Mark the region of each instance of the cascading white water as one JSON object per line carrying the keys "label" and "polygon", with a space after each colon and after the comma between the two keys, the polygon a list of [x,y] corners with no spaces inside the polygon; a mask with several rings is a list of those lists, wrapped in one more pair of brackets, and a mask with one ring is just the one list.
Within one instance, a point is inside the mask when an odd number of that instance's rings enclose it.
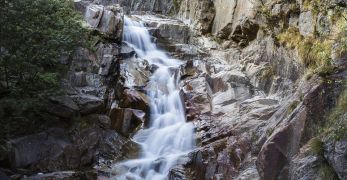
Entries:
{"label": "cascading white water", "polygon": [[142,149],[142,155],[137,159],[125,161],[115,166],[118,172],[116,179],[161,180],[166,178],[171,168],[177,164],[179,157],[186,154],[193,149],[194,143],[194,127],[192,123],[186,122],[185,114],[183,104],[179,94],[179,90],[178,83],[179,79],[174,72],[182,63],[178,60],[169,58],[164,52],[159,50],[151,40],[149,33],[142,23],[134,21],[125,16],[125,23],[123,40],[133,47],[140,58],[148,60],[150,64],[155,64],[158,68],[150,79],[148,91],[147,92],[151,101],[151,111],[149,128],[140,130],[132,139],[141,145]]}

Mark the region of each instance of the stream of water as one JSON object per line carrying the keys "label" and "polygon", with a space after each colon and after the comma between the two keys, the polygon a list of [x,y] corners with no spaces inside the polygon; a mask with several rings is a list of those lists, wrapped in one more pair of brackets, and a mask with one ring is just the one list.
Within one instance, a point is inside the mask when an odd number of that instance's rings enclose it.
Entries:
{"label": "stream of water", "polygon": [[116,168],[121,169],[119,175],[114,179],[125,180],[159,180],[166,179],[169,173],[171,168],[177,164],[181,156],[186,154],[194,148],[194,127],[192,123],[186,122],[186,117],[182,100],[179,93],[180,89],[178,85],[179,79],[176,69],[183,63],[178,60],[169,58],[163,51],[159,50],[151,40],[151,36],[143,23],[133,20],[125,16],[125,23],[124,27],[123,40],[133,47],[140,58],[148,60],[150,64],[153,64],[158,67],[151,77],[147,93],[150,97],[151,107],[150,123],[148,128],[140,130],[133,138],[134,141],[140,144],[142,149],[141,156],[137,159],[130,160],[117,164]]}

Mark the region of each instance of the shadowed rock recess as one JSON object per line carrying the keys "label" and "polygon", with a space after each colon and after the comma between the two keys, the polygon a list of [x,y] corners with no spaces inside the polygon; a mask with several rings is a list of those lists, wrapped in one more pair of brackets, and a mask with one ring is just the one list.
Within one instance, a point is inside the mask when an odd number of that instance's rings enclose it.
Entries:
{"label": "shadowed rock recess", "polygon": [[[205,180],[268,180],[283,179],[288,180],[347,179],[347,0],[148,0],[74,0],[74,8],[83,15],[86,25],[97,40],[92,51],[79,46],[72,56],[60,62],[68,68],[61,82],[64,91],[63,95],[49,97],[45,111],[60,122],[39,133],[16,137],[7,141],[0,156],[0,179],[88,179]],[[159,138],[171,148],[181,147],[183,149],[170,149],[163,147],[147,147],[158,143]],[[158,106],[165,101],[173,106]],[[130,30],[135,33],[128,37],[129,28],[139,28]],[[147,33],[146,39],[142,39],[143,33]],[[183,126],[172,130],[171,126]],[[130,22],[137,25],[128,27]],[[155,150],[159,155],[150,153]],[[174,133],[170,137],[165,133]],[[188,133],[193,128],[195,133]],[[150,131],[161,131],[154,134]]]}

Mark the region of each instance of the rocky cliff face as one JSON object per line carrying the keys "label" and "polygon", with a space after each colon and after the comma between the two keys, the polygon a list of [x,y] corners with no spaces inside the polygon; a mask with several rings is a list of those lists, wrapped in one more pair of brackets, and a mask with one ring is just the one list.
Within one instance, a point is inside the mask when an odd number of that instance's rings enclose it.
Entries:
{"label": "rocky cliff face", "polygon": [[[322,137],[326,128],[330,128],[329,117],[335,106],[344,87],[346,67],[346,58],[343,52],[336,55],[336,47],[344,43],[335,40],[326,46],[315,41],[325,41],[329,37],[337,37],[341,29],[340,25],[346,23],[344,17],[336,14],[346,14],[346,2],[342,1],[240,1],[207,0],[199,1],[183,1],[173,3],[178,9],[173,16],[181,20],[189,26],[191,31],[187,45],[192,56],[183,56],[188,61],[182,68],[182,85],[186,99],[187,117],[196,123],[198,140],[201,147],[190,155],[191,161],[184,166],[173,170],[172,178],[204,179],[314,179],[334,176],[343,179],[345,175],[327,158],[330,152],[328,143],[340,143],[336,140]],[[318,138],[322,140],[324,156],[311,154],[312,138]],[[323,60],[339,64],[339,66],[317,62],[323,59],[318,55],[326,50],[328,58]],[[318,46],[322,47],[320,52],[313,50]],[[175,52],[183,46],[176,44]],[[324,167],[331,167],[329,172],[325,172]],[[300,167],[306,167],[305,171],[299,171]],[[313,48],[305,52],[304,48]]]}
{"label": "rocky cliff face", "polygon": [[[158,46],[168,51],[171,56],[181,59],[186,63],[180,69],[182,96],[185,101],[187,120],[195,122],[198,147],[170,172],[169,179],[323,179],[329,177],[343,179],[347,178],[346,123],[346,90],[347,66],[346,49],[341,48],[347,41],[339,41],[343,29],[346,25],[346,1],[336,0],[327,2],[321,1],[199,0],[169,0],[165,1],[151,0],[113,1],[100,0],[95,2],[85,1],[75,1],[76,8],[84,14],[87,25],[98,33],[99,41],[95,44],[96,52],[80,48],[73,56],[61,63],[70,67],[62,83],[67,93],[63,96],[50,98],[47,111],[63,121],[72,123],[73,125],[50,129],[42,133],[11,140],[8,154],[0,159],[11,171],[5,171],[14,178],[22,178],[24,173],[31,179],[81,179],[109,178],[114,175],[111,167],[115,162],[137,156],[138,146],[128,138],[139,128],[148,122],[149,104],[145,90],[149,77],[155,70],[146,60],[138,58],[132,48],[121,42],[123,22],[123,12],[137,14],[134,18],[145,22]],[[36,172],[44,172],[44,175],[35,175]]]}

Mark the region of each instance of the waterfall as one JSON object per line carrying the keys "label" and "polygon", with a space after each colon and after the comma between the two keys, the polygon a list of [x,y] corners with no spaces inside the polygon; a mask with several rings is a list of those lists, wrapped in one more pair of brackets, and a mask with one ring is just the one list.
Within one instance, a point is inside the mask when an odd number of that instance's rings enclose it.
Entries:
{"label": "waterfall", "polygon": [[137,159],[130,160],[116,164],[117,174],[116,179],[124,180],[128,179],[149,180],[159,180],[166,179],[171,168],[177,164],[181,156],[186,154],[194,148],[194,127],[192,123],[186,122],[185,109],[179,93],[180,89],[178,85],[179,78],[176,70],[183,63],[175,59],[171,59],[152,42],[148,31],[141,22],[133,21],[129,17],[125,17],[125,22],[123,40],[133,47],[140,58],[148,60],[150,64],[156,65],[158,68],[153,74],[150,79],[149,86],[147,92],[150,98],[151,104],[151,111],[149,127],[141,130],[132,138],[135,142],[139,143],[142,149],[141,156]]}

